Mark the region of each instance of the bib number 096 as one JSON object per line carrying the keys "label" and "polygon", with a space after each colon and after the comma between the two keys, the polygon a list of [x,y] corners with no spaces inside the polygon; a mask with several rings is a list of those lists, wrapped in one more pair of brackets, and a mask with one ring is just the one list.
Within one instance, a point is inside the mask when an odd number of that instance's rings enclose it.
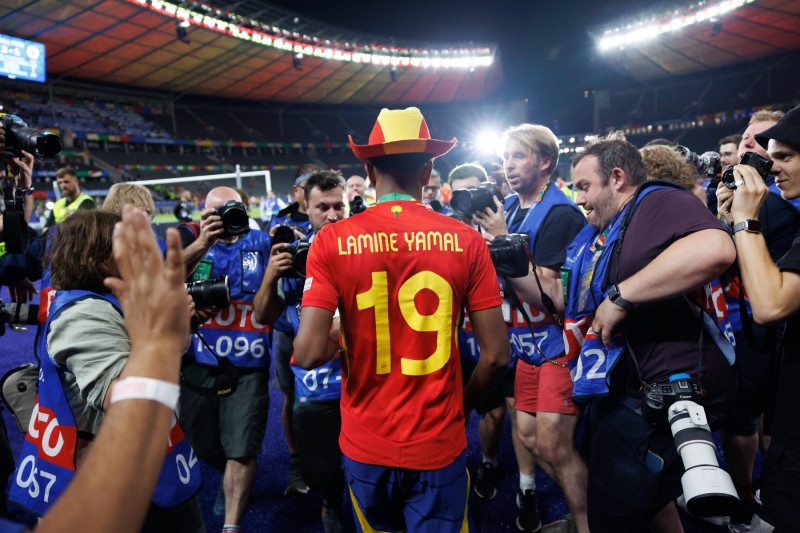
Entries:
{"label": "bib number 096", "polygon": [[[441,369],[450,358],[453,329],[452,316],[453,288],[442,276],[430,271],[422,271],[403,281],[398,290],[398,304],[404,320],[411,329],[420,332],[436,332],[436,347],[434,352],[423,359],[416,359],[401,357],[401,372],[405,375],[418,376],[430,374]],[[372,272],[372,284],[370,289],[357,295],[357,305],[359,310],[373,309],[376,329],[376,374],[387,374],[391,372],[391,346],[389,311],[389,289],[386,271]],[[423,315],[418,310],[415,301],[417,294],[424,289],[432,290],[438,298],[437,308],[431,314]]]}

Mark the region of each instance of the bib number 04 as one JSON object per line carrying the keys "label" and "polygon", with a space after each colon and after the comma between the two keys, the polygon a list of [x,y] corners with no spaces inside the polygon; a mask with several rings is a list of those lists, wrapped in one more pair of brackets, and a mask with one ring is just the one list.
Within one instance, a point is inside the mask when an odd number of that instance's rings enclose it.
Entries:
{"label": "bib number 04", "polygon": [[[401,357],[401,371],[404,375],[417,376],[430,374],[439,370],[446,364],[450,357],[453,331],[452,316],[453,291],[451,286],[442,276],[430,271],[422,271],[403,281],[398,290],[398,304],[404,320],[411,329],[420,332],[436,332],[436,347],[433,353],[422,359]],[[370,289],[357,295],[357,305],[359,310],[373,309],[376,329],[376,340],[377,374],[387,374],[391,372],[391,345],[389,311],[389,289],[386,271],[372,272],[372,284]],[[424,315],[419,312],[415,302],[416,294],[425,289],[433,291],[438,298],[438,304],[433,313]]]}

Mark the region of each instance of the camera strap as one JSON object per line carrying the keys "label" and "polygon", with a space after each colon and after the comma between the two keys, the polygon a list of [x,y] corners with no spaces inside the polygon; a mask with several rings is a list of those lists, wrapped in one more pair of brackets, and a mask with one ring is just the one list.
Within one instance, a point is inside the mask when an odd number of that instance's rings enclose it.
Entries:
{"label": "camera strap", "polygon": [[181,371],[181,383],[190,390],[204,397],[214,398],[228,396],[234,393],[238,389],[239,375],[238,370],[228,358],[218,356],[200,333],[198,328],[193,328],[193,332],[214,357],[217,361],[217,373],[214,387],[204,387],[189,381]]}

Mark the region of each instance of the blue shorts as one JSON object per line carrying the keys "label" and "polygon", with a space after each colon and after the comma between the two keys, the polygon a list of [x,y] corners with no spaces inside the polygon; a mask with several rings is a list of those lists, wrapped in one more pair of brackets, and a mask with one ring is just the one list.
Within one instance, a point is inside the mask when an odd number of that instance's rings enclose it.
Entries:
{"label": "blue shorts", "polygon": [[393,532],[424,533],[468,532],[474,530],[469,521],[467,507],[469,492],[469,476],[466,466],[466,450],[448,466],[434,470],[416,470],[379,466],[362,463],[343,457],[345,475],[349,486],[358,531],[362,533]]}

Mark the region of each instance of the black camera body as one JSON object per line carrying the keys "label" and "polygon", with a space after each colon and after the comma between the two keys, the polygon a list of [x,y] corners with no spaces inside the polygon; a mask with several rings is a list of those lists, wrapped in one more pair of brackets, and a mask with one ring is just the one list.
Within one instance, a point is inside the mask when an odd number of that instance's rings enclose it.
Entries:
{"label": "black camera body", "polygon": [[698,385],[691,380],[687,374],[680,374],[671,377],[669,382],[644,384],[642,388],[643,397],[641,407],[643,417],[652,424],[667,422],[667,411],[672,404],[678,401],[688,400],[700,403],[702,397]]}
{"label": "black camera body", "polygon": [[60,137],[50,132],[40,131],[30,127],[20,118],[14,115],[0,113],[0,125],[5,131],[5,146],[7,155],[21,156],[22,149],[38,159],[51,158],[57,156],[61,150]]}
{"label": "black camera body", "polygon": [[497,207],[494,201],[495,196],[502,204],[503,198],[501,193],[494,183],[486,182],[471,188],[455,191],[451,194],[450,204],[453,214],[459,217],[468,217],[478,212],[482,212],[487,207],[496,213]]}
{"label": "black camera body", "polygon": [[231,304],[229,282],[227,274],[214,279],[192,282],[186,284],[187,291],[198,308],[213,307],[220,309],[227,309]]}
{"label": "black camera body", "polygon": [[349,206],[350,216],[355,215],[360,213],[366,210],[368,206],[365,201],[361,196],[356,196],[349,202]]}
{"label": "black camera body", "polygon": [[292,257],[292,268],[283,274],[283,277],[303,279],[306,277],[306,263],[311,243],[307,240],[299,240],[280,250],[283,252],[289,253]]}
{"label": "black camera body", "polygon": [[225,238],[246,234],[250,231],[249,219],[245,205],[241,202],[233,200],[228,200],[223,204],[215,208],[214,213],[221,217],[224,232],[220,237]]}
{"label": "black camera body", "polygon": [[[745,152],[741,158],[739,164],[750,166],[756,170],[763,180],[770,174],[773,163],[770,159],[765,158],[754,152]],[[734,166],[729,165],[722,175],[721,181],[726,188],[733,190],[737,189],[736,180],[734,174]]]}
{"label": "black camera body", "polygon": [[530,237],[528,234],[509,234],[497,236],[488,245],[491,259],[497,273],[502,276],[511,277],[523,277],[528,274],[530,261],[529,255]]}

